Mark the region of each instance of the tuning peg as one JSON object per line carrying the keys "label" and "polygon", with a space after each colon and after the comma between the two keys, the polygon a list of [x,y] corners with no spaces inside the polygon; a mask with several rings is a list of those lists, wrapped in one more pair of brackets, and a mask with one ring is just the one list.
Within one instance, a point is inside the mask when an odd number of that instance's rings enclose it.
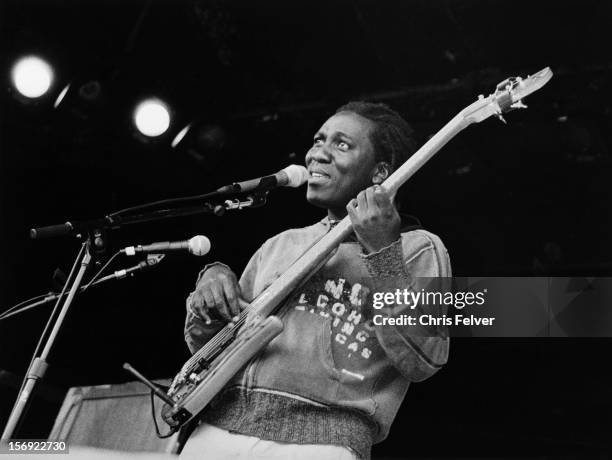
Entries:
{"label": "tuning peg", "polygon": [[510,107],[514,109],[525,109],[529,107],[523,103],[522,100],[518,100],[518,101],[511,105]]}
{"label": "tuning peg", "polygon": [[495,114],[496,117],[505,124],[507,124],[507,123],[503,116],[501,112],[499,112]]}

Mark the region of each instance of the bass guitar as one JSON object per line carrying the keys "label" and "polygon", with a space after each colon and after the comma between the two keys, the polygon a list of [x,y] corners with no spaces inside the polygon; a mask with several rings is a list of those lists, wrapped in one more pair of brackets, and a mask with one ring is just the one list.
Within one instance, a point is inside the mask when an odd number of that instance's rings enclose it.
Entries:
{"label": "bass guitar", "polygon": [[[243,310],[236,321],[225,326],[186,362],[175,378],[167,394],[166,400],[172,400],[174,404],[166,404],[162,411],[163,420],[175,431],[200,413],[223,388],[229,380],[275,337],[283,330],[282,322],[274,314],[291,292],[325,262],[326,258],[351,232],[351,219],[347,216],[309,249],[251,303],[249,307]],[[503,119],[502,114],[513,109],[525,108],[522,99],[544,86],[552,78],[552,71],[547,67],[535,74],[523,79],[519,77],[508,78],[497,85],[495,92],[487,97],[482,96],[461,111],[430,139],[386,180],[382,185],[391,195],[458,133],[472,124],[480,122],[492,116]]]}

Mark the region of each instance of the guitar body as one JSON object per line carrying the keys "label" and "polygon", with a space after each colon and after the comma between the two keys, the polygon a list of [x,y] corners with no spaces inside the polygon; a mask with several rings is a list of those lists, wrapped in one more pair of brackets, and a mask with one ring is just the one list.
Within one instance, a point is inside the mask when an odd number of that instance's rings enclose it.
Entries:
{"label": "guitar body", "polygon": [[162,409],[162,417],[171,427],[179,427],[190,420],[201,411],[228,382],[242,368],[275,337],[283,331],[283,323],[275,316],[270,316],[255,324],[245,326],[231,343],[226,347],[210,362],[201,362],[198,367],[189,375],[184,375],[180,373],[175,377],[168,395],[181,404],[173,406],[165,405]]}

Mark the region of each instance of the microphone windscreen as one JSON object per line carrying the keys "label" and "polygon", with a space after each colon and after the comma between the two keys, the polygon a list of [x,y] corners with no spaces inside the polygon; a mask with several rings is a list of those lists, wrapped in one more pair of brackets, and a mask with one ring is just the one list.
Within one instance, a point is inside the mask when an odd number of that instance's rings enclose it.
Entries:
{"label": "microphone windscreen", "polygon": [[210,240],[206,237],[202,235],[196,235],[189,240],[188,244],[189,252],[194,255],[199,256],[203,256],[207,254],[211,249],[211,245]]}
{"label": "microphone windscreen", "polygon": [[308,179],[308,173],[307,169],[303,166],[293,164],[282,170],[287,174],[288,180],[286,186],[295,188],[299,187],[305,183]]}

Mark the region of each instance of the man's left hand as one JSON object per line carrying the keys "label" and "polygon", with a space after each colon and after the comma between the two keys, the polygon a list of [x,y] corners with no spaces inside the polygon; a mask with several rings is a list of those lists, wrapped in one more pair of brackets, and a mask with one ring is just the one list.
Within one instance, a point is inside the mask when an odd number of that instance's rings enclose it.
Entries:
{"label": "man's left hand", "polygon": [[346,208],[350,217],[353,228],[359,241],[368,253],[376,252],[396,241],[400,236],[400,229],[401,219],[388,193],[378,184],[360,192],[357,197],[349,202]]}

